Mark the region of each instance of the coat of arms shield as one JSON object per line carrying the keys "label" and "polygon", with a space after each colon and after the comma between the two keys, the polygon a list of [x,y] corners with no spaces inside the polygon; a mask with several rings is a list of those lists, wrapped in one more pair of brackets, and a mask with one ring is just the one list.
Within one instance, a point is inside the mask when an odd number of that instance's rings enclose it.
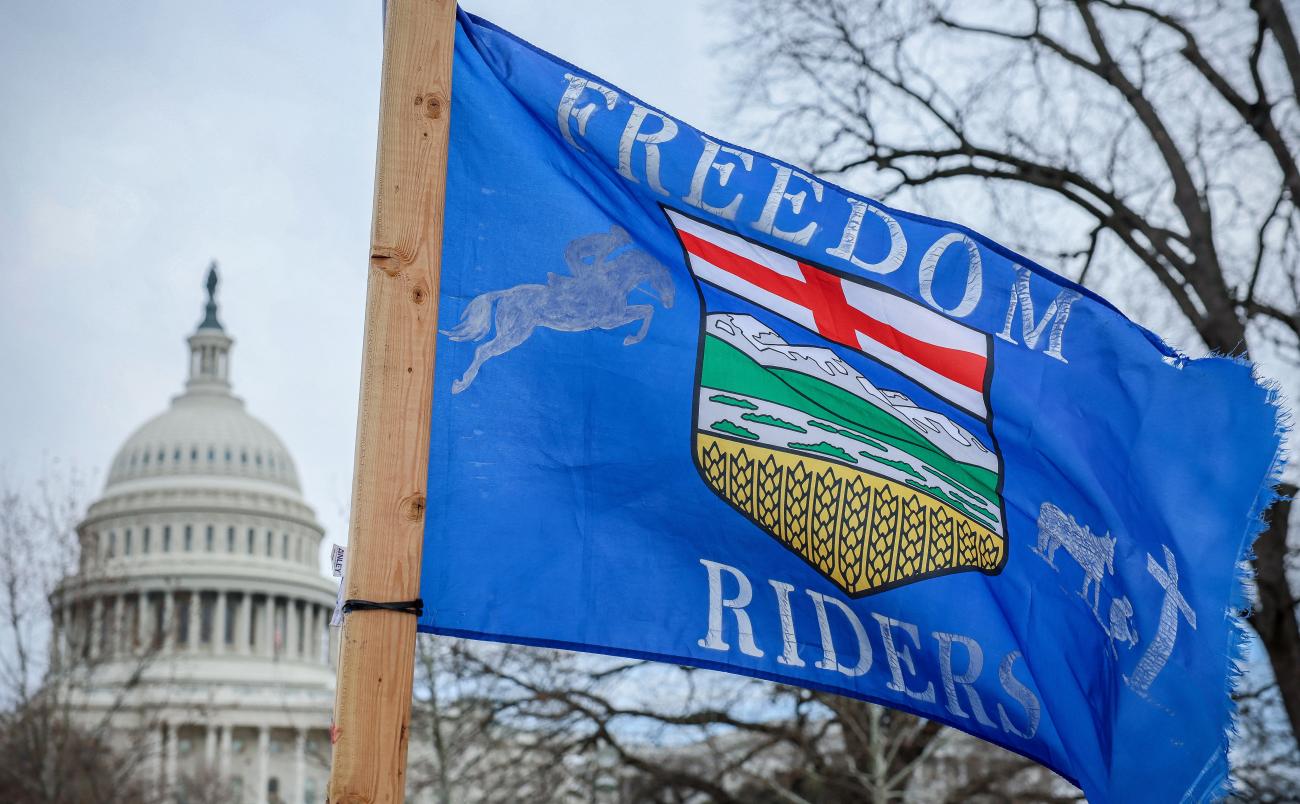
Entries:
{"label": "coat of arms shield", "polygon": [[721,498],[853,598],[960,570],[998,574],[1007,559],[1002,492],[1003,462],[991,429],[988,391],[992,370],[992,337],[873,282],[801,260],[673,210],[667,210],[702,300],[692,453],[703,480]]}

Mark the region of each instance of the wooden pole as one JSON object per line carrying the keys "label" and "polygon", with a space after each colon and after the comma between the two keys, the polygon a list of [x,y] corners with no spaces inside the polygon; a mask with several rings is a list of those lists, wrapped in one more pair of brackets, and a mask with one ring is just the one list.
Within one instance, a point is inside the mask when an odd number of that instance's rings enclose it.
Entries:
{"label": "wooden pole", "polygon": [[[383,602],[404,601],[418,597],[426,490],[450,108],[451,72],[456,6],[454,0],[387,0],[377,162],[354,477],[344,597]],[[366,804],[403,801],[417,620],[412,614],[360,610],[348,615],[342,630],[332,737],[333,753],[328,799],[333,804]]]}

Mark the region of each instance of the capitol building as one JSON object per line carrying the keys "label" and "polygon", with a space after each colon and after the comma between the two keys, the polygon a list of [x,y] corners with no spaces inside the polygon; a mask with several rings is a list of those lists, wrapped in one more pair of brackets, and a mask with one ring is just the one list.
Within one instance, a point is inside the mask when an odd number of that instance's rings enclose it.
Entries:
{"label": "capitol building", "polygon": [[62,582],[52,598],[55,627],[50,656],[55,667],[77,664],[91,668],[69,691],[70,707],[81,722],[107,724],[113,742],[140,759],[143,778],[167,800],[297,803],[323,800],[328,770],[335,672],[330,624],[337,584],[321,574],[320,559],[323,530],[302,495],[293,458],[272,429],[249,413],[230,385],[232,339],[217,317],[215,265],[207,278],[208,299],[204,317],[189,339],[188,379],[166,409],[130,434],[111,462],[105,488],[77,528],[82,551],[79,571]]}

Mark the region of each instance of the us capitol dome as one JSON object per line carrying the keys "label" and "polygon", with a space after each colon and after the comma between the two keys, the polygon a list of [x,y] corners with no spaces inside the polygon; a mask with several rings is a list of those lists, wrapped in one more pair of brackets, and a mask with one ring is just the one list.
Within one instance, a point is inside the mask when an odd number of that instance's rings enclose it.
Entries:
{"label": "us capitol dome", "polygon": [[231,339],[217,317],[215,264],[208,274],[206,313],[189,340],[188,378],[181,394],[131,435],[113,458],[104,490],[78,527],[82,555],[78,573],[65,579],[53,596],[55,629],[52,659],[58,667],[85,667],[70,695],[77,717],[87,724],[107,724],[114,741],[140,760],[145,778],[169,799],[217,797],[242,802],[318,802],[324,795],[330,746],[329,726],[334,696],[334,651],[329,626],[337,585],[323,576],[318,563],[324,531],[302,495],[293,458],[274,430],[250,414],[230,386]]}

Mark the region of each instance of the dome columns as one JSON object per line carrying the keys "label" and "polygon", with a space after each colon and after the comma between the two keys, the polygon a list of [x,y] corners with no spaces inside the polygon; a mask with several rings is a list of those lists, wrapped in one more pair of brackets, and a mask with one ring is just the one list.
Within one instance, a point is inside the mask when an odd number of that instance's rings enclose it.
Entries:
{"label": "dome columns", "polygon": [[228,394],[231,389],[229,378],[230,354],[233,339],[220,330],[205,330],[201,329],[188,338],[190,353],[189,376],[186,385],[187,391],[196,392],[208,391]]}
{"label": "dome columns", "polygon": [[191,588],[147,588],[88,592],[63,596],[57,603],[50,661],[58,668],[75,668],[78,655],[94,666],[107,662],[137,660],[155,651],[163,657],[199,659],[226,656],[331,666],[332,652],[326,646],[330,607],[314,596],[222,587],[200,583]]}
{"label": "dome columns", "polygon": [[223,780],[229,778],[231,767],[232,744],[233,740],[232,728],[228,725],[219,727],[220,732],[217,765],[218,777]]}
{"label": "dome columns", "polygon": [[264,793],[268,791],[270,755],[270,728],[265,724],[258,726],[257,760],[257,778],[255,790]]}
{"label": "dome columns", "polygon": [[324,768],[318,767],[309,775],[308,742],[324,743],[329,733],[326,729],[252,722],[245,720],[176,713],[145,726],[145,742],[152,760],[149,772],[160,790],[178,793],[183,779],[205,779],[208,785],[216,781],[218,790],[233,793],[239,788],[241,801],[265,801],[272,792],[282,801],[304,801],[312,789],[308,787],[308,776],[322,776]]}

